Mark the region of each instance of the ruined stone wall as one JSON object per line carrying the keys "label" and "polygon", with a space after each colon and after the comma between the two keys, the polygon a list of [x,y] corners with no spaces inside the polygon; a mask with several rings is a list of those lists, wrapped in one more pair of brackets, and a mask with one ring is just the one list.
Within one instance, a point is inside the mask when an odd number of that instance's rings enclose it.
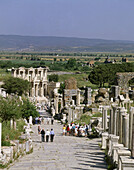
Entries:
{"label": "ruined stone wall", "polygon": [[116,74],[117,78],[118,87],[119,86],[120,86],[122,90],[128,90],[128,85],[129,79],[130,81],[133,77],[134,79],[134,72],[126,72],[128,73],[124,72],[126,73],[118,73]]}

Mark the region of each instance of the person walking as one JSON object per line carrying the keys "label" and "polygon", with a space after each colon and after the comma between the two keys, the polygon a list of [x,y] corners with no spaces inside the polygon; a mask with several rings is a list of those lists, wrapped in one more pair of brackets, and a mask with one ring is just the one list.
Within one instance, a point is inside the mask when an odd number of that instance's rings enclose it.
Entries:
{"label": "person walking", "polygon": [[54,135],[54,131],[55,130],[51,129],[50,134],[50,141],[53,142],[54,137],[55,133]]}
{"label": "person walking", "polygon": [[46,142],[50,141],[49,140],[50,131],[47,129],[46,134]]}
{"label": "person walking", "polygon": [[45,142],[44,138],[45,134],[44,128],[43,130],[42,128],[41,133],[42,142]]}
{"label": "person walking", "polygon": [[51,120],[51,124],[52,126],[54,122],[54,118],[52,116]]}
{"label": "person walking", "polygon": [[63,129],[63,137],[65,135],[66,131],[66,126],[64,124]]}
{"label": "person walking", "polygon": [[38,134],[42,133],[41,132],[41,128],[42,127],[38,126]]}

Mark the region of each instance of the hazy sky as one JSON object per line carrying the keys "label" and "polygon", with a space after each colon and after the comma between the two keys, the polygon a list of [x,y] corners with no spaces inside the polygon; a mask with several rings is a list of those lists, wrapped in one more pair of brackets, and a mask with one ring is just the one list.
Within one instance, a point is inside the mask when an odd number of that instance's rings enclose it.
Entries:
{"label": "hazy sky", "polygon": [[30,35],[51,36],[76,37],[90,38],[94,38],[126,40],[134,40],[134,0],[0,0],[0,34]]}

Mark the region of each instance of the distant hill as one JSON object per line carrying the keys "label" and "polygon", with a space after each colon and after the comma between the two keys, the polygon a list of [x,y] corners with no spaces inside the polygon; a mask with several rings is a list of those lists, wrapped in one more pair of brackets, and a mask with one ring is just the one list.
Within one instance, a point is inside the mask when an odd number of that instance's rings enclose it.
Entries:
{"label": "distant hill", "polygon": [[77,38],[61,37],[41,36],[29,36],[9,35],[0,35],[0,51],[30,51],[49,52],[128,52],[133,53],[134,51],[134,42],[132,41],[110,40],[96,39]]}

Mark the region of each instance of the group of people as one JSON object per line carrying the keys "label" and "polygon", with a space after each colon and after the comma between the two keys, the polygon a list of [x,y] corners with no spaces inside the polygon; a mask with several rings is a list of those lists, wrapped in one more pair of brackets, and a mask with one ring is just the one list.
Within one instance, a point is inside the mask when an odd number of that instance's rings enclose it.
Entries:
{"label": "group of people", "polygon": [[41,134],[41,141],[43,142],[47,141],[45,142],[49,142],[49,138],[50,136],[50,141],[53,142],[54,138],[54,134],[55,136],[54,131],[52,128],[50,132],[47,128],[46,133],[44,129],[45,128],[41,129],[39,125],[38,127],[38,134]]}
{"label": "group of people", "polygon": [[[45,124],[45,120],[44,117],[36,117],[35,120],[35,124],[39,124],[42,125],[40,124]],[[51,118],[47,117],[46,120],[46,124],[49,124],[51,120],[51,122],[52,126],[54,122],[54,118],[53,117]]]}
{"label": "group of people", "polygon": [[69,136],[69,135],[81,137],[83,136],[87,136],[89,132],[91,129],[90,125],[83,125],[83,126],[78,124],[70,123],[72,124],[64,125],[63,126],[63,135],[65,135]]}

